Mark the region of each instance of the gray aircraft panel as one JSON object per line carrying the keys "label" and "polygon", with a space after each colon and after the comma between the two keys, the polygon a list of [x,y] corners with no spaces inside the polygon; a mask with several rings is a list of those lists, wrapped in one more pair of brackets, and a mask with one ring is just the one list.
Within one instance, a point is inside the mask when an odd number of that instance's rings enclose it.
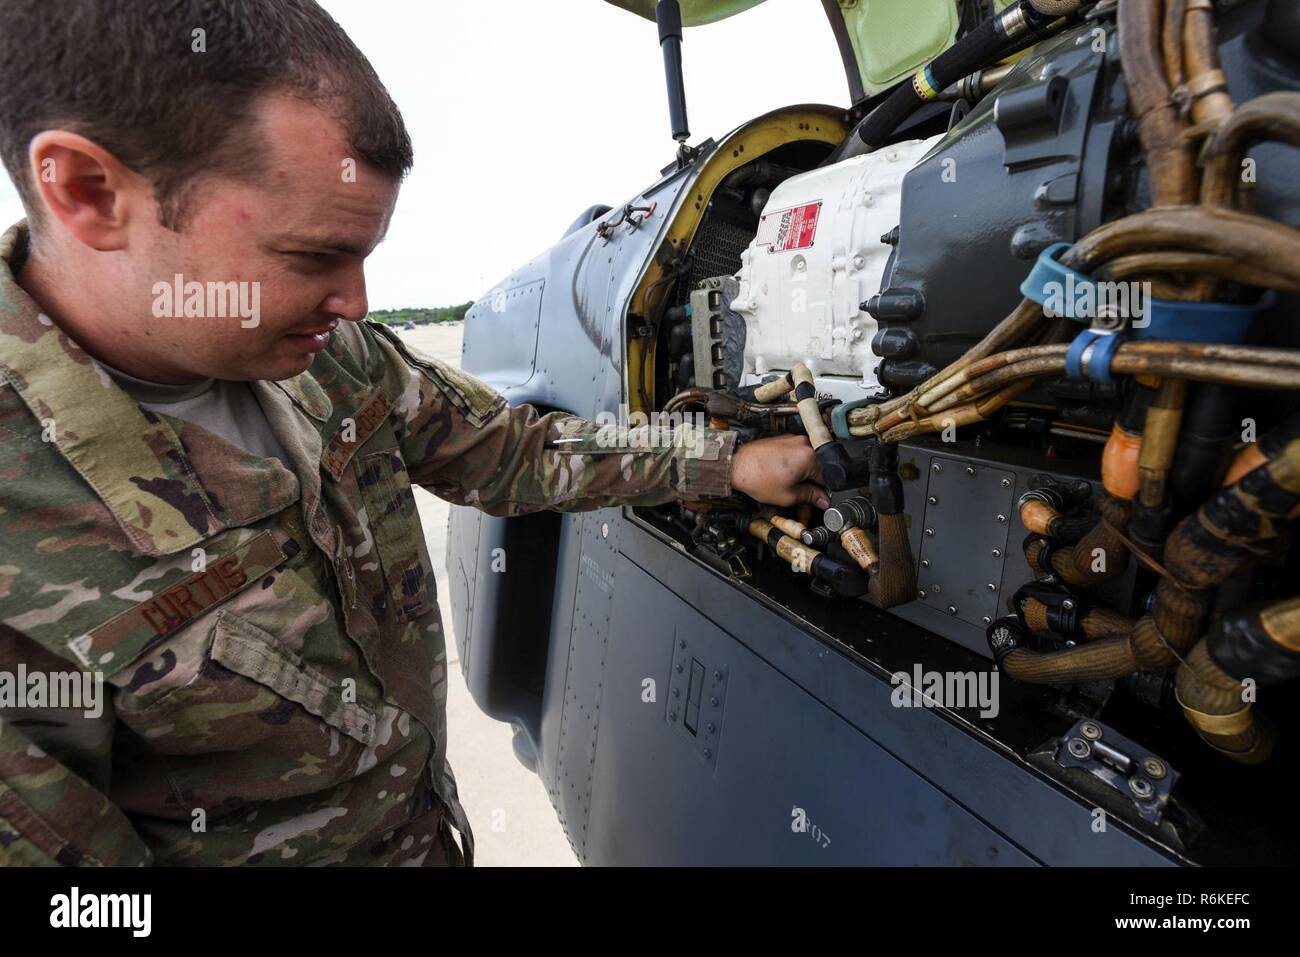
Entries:
{"label": "gray aircraft panel", "polygon": [[[599,744],[584,862],[593,864],[898,865],[922,861],[960,865],[1030,865],[1032,859],[693,609],[625,558],[615,575],[613,636],[607,642]],[[673,698],[674,663],[697,674],[702,697],[690,691]],[[711,727],[715,731],[716,765],[695,743]],[[670,713],[686,708],[699,712],[694,732]],[[726,676],[726,701],[711,707],[712,684]]]}
{"label": "gray aircraft panel", "polygon": [[[1095,831],[1093,809],[1074,799],[1019,760],[994,749],[930,708],[894,708],[889,697],[894,689],[886,678],[870,672],[828,644],[774,612],[766,601],[755,598],[659,538],[638,521],[627,519],[619,538],[621,552],[682,600],[727,632],[806,693],[801,707],[826,707],[914,771],[926,782],[919,790],[939,790],[972,811],[1036,859],[1056,865],[1167,865],[1173,861],[1135,837],[1121,823],[1110,818],[1104,831]],[[826,775],[810,784],[814,792],[839,787],[835,775]]]}

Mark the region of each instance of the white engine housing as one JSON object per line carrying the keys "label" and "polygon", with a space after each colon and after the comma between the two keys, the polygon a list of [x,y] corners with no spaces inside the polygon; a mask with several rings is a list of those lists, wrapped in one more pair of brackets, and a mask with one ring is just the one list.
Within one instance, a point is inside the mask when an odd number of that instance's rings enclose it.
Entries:
{"label": "white engine housing", "polygon": [[815,375],[819,390],[847,401],[862,398],[878,387],[874,369],[879,361],[870,348],[878,324],[860,305],[878,292],[893,247],[881,239],[899,224],[903,178],[942,137],[901,142],[872,153],[790,178],[774,189],[762,215],[756,239],[742,256],[738,295],[730,307],[747,321],[743,385],[759,381],[768,373],[786,371],[797,361],[803,361]]}

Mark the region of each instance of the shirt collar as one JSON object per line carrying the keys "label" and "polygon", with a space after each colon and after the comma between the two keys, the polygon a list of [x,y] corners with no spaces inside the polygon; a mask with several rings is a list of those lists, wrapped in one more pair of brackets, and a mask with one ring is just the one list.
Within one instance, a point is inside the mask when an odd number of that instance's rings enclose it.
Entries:
{"label": "shirt collar", "polygon": [[50,436],[54,446],[110,510],[134,546],[144,555],[159,556],[187,550],[225,529],[216,510],[194,475],[179,438],[160,417],[147,413],[106,374],[77,343],[68,337],[17,284],[10,265],[26,248],[28,238],[25,220],[0,236],[0,370]]}

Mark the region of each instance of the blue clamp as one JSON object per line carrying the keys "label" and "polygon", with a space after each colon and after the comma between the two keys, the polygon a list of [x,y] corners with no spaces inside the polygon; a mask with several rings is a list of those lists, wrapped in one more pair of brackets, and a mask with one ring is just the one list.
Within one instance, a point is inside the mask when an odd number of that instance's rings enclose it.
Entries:
{"label": "blue clamp", "polygon": [[[1086,379],[1101,383],[1111,383],[1110,367],[1118,347],[1125,339],[1123,334],[1087,329],[1078,334],[1067,351],[1066,360],[1066,374],[1072,379]],[[1085,364],[1085,352],[1088,358]]]}
{"label": "blue clamp", "polygon": [[[1269,290],[1255,304],[1198,303],[1147,298],[1145,314],[1127,317],[1127,330],[1137,339],[1224,343],[1240,343],[1248,340],[1254,320],[1276,303],[1276,294]],[[1096,316],[1076,314],[1079,302],[1100,304],[1108,300],[1102,293],[1113,290],[1113,284],[1103,287],[1090,277],[1063,265],[1059,260],[1071,244],[1057,243],[1043,250],[1019,290],[1025,297],[1041,305],[1048,314],[1086,323],[1091,322]],[[1094,337],[1081,346],[1079,337],[1070,353],[1076,357],[1070,375],[1080,375],[1079,356]],[[1105,356],[1113,356],[1118,342],[1106,345]],[[1092,361],[1100,360],[1103,354],[1097,353]]]}
{"label": "blue clamp", "polygon": [[[1020,290],[1025,297],[1050,310],[1052,316],[1059,316],[1081,322],[1091,322],[1092,316],[1079,316],[1074,313],[1080,289],[1089,286],[1095,286],[1095,282],[1088,276],[1063,265],[1059,260],[1059,256],[1071,248],[1071,244],[1062,242],[1051,245],[1041,252],[1030,273],[1021,285]],[[1095,294],[1088,299],[1094,302],[1098,301]]]}
{"label": "blue clamp", "polygon": [[1277,297],[1273,291],[1268,291],[1255,304],[1202,303],[1151,299],[1146,317],[1129,323],[1134,336],[1141,339],[1224,343],[1241,343],[1248,340],[1254,322],[1258,315],[1274,305]]}
{"label": "blue clamp", "polygon": [[837,405],[832,409],[831,418],[832,432],[837,438],[844,439],[856,438],[851,433],[847,417],[849,412],[858,408],[879,403],[880,398],[867,398]]}

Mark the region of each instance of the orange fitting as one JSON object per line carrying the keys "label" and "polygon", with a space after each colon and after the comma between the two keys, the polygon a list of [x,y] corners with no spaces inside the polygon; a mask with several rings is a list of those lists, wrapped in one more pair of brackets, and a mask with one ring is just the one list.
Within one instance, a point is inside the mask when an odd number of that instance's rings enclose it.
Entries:
{"label": "orange fitting", "polygon": [[1113,428],[1104,450],[1102,460],[1102,479],[1105,490],[1113,497],[1130,502],[1136,497],[1140,486],[1139,458],[1143,437],[1128,432],[1116,424]]}

